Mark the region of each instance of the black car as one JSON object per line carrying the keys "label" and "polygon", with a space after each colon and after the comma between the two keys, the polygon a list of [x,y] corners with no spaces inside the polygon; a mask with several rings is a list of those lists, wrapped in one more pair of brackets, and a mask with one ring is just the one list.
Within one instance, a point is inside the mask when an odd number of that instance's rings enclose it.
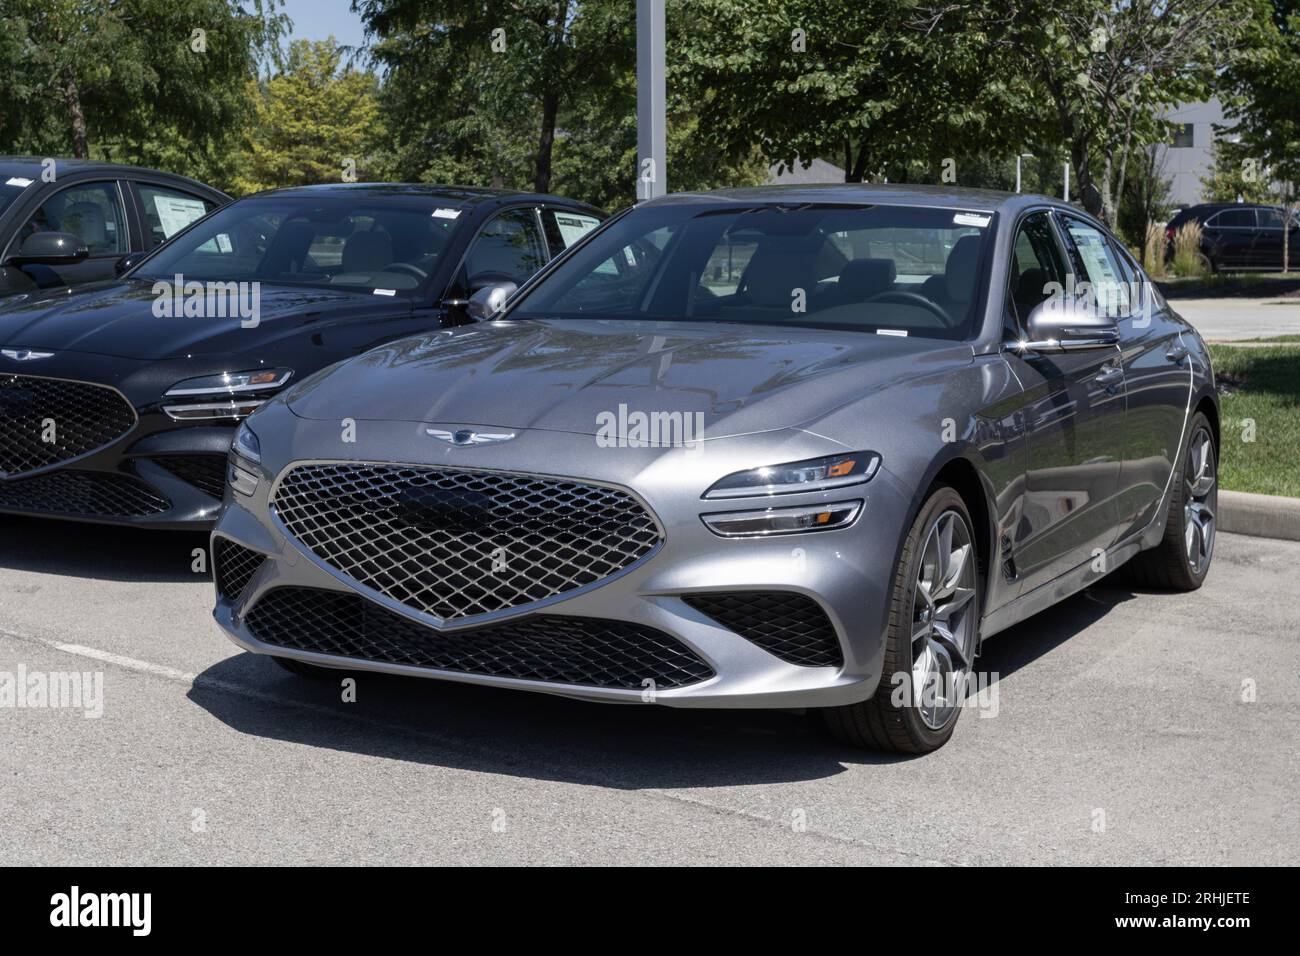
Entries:
{"label": "black car", "polygon": [[[1238,203],[1211,203],[1192,206],[1178,212],[1165,227],[1169,253],[1172,257],[1174,237],[1184,224],[1194,221],[1202,226],[1201,255],[1204,266],[1208,272],[1241,269],[1281,270],[1283,263],[1284,212],[1281,207]],[[1290,227],[1291,259],[1298,257],[1297,246],[1300,242],[1300,222],[1293,222]]]}
{"label": "black car", "polygon": [[0,297],[112,278],[120,260],[127,255],[148,252],[212,210],[231,201],[227,194],[187,177],[141,168],[79,160],[0,157]]}
{"label": "black car", "polygon": [[218,209],[115,279],[77,289],[38,293],[0,304],[0,511],[159,527],[185,527],[212,521],[221,505],[227,452],[237,423],[281,388],[342,359],[413,333],[462,324],[484,314],[480,302],[522,282],[606,218],[599,209],[554,196],[482,189],[382,184],[299,187],[259,194]]}

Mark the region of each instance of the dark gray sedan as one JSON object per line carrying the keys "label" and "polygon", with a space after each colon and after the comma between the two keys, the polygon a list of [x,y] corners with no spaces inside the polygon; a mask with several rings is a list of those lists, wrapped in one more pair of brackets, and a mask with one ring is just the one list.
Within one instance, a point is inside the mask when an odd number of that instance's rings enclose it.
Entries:
{"label": "dark gray sedan", "polygon": [[230,197],[215,188],[182,176],[149,169],[83,160],[0,157],[0,299],[20,294],[114,278],[126,258],[148,252],[212,210],[230,201]]}
{"label": "dark gray sedan", "polygon": [[943,745],[987,678],[975,666],[981,641],[1121,568],[1150,585],[1185,591],[1203,582],[1213,556],[1219,412],[1206,345],[1168,306],[1119,241],[1083,211],[1048,198],[939,188],[837,186],[753,189],[677,195],[639,205],[590,234],[500,307],[511,287],[481,290],[472,306],[480,322],[394,342],[320,372],[264,406],[243,425],[231,455],[226,509],[213,535],[218,620],[235,642],[304,674],[379,671],[563,694],[593,700],[703,707],[817,708],[834,734],[856,745],[919,753]]}

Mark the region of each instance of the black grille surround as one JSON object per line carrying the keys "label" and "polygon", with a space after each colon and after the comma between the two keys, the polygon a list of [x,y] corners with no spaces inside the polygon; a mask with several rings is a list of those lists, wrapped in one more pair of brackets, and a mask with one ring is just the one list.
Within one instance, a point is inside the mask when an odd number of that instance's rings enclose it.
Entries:
{"label": "black grille surround", "polygon": [[170,501],[139,478],[121,473],[85,471],[66,469],[15,480],[0,480],[0,509],[45,514],[91,517],[142,518],[164,513],[172,507]]}
{"label": "black grille surround", "polygon": [[788,663],[804,666],[843,666],[843,653],[833,626],[822,607],[814,600],[801,594],[780,591],[760,592],[697,593],[682,597],[684,602],[734,632]]}
{"label": "black grille surround", "polygon": [[663,539],[656,520],[632,495],[617,489],[558,478],[414,465],[341,462],[296,465],[283,474],[272,495],[272,510],[288,534],[324,564],[353,584],[440,621],[457,621],[530,605],[598,583],[656,552]]}
{"label": "black grille surround", "polygon": [[223,498],[226,481],[227,467],[227,456],[223,454],[183,455],[161,456],[150,460],[211,497],[219,500]]}
{"label": "black grille surround", "polygon": [[552,615],[534,615],[508,622],[444,632],[418,623],[356,595],[314,588],[280,587],[265,592],[243,619],[250,633],[264,644],[352,659],[471,674],[591,687],[643,690],[650,679],[658,690],[698,683],[715,676],[712,667],[682,643],[662,631],[634,623]]}
{"label": "black grille surround", "polygon": [[253,577],[261,567],[266,559],[265,555],[224,538],[217,538],[213,546],[213,559],[215,583],[219,594],[230,601],[238,600]]}
{"label": "black grille surround", "polygon": [[0,476],[17,477],[78,458],[114,442],[132,429],[137,421],[135,410],[116,389],[94,384],[33,376],[0,374]]}

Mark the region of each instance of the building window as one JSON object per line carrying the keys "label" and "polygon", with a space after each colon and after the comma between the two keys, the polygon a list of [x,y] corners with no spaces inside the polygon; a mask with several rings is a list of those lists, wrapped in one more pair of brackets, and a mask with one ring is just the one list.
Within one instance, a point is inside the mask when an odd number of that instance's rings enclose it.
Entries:
{"label": "building window", "polygon": [[1172,146],[1178,148],[1189,148],[1194,146],[1194,125],[1190,123],[1175,125],[1174,135]]}

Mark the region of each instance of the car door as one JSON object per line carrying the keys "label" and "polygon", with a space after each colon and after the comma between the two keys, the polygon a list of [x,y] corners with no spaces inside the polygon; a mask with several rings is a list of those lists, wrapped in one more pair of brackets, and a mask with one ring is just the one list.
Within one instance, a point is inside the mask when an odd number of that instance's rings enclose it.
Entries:
{"label": "car door", "polygon": [[1254,209],[1249,207],[1224,209],[1209,219],[1203,228],[1207,244],[1213,250],[1211,254],[1217,267],[1241,267],[1251,265],[1256,231],[1256,221]]}
{"label": "car door", "polygon": [[1125,277],[1126,285],[1117,307],[1126,393],[1125,444],[1121,473],[1119,505],[1122,537],[1146,527],[1156,515],[1178,457],[1188,412],[1192,382],[1187,349],[1182,342],[1183,327],[1153,284],[1117,242],[1110,237],[1110,250],[1116,266]]}
{"label": "car door", "polygon": [[1282,211],[1275,207],[1257,207],[1256,211],[1259,225],[1253,253],[1253,266],[1273,270],[1280,270],[1282,266],[1283,250],[1284,223]]}
{"label": "car door", "polygon": [[122,184],[116,180],[79,181],[62,187],[42,202],[19,228],[7,248],[5,258],[16,254],[27,237],[41,231],[56,231],[75,235],[86,243],[89,253],[86,259],[75,263],[36,267],[49,272],[56,282],[44,277],[37,279],[43,285],[74,285],[114,277],[117,260],[130,251],[130,237]]}
{"label": "car door", "polygon": [[[1009,547],[1022,594],[1049,582],[1108,548],[1117,539],[1119,519],[1117,499],[1124,438],[1124,384],[1118,345],[1065,352],[1040,352],[1011,348],[1005,354],[1023,388],[1022,413],[1026,438],[1027,458],[1022,514]],[[1006,312],[1011,334],[1026,340],[1028,312],[1052,295],[1069,294],[1085,273],[1075,253],[1066,254],[1065,235],[1046,209],[1027,214],[1015,231]]]}

